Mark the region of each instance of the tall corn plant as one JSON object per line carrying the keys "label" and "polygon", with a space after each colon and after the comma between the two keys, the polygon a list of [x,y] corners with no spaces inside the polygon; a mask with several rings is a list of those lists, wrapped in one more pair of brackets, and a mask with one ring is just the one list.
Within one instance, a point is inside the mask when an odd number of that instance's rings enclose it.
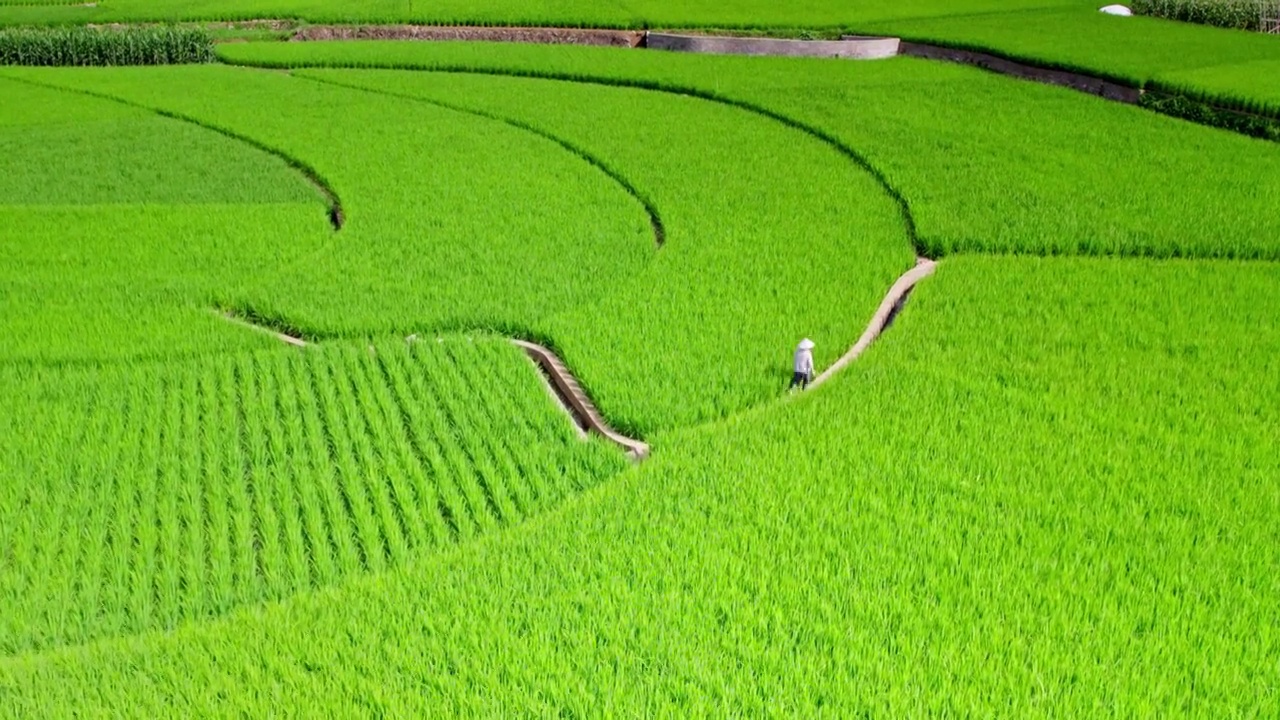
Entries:
{"label": "tall corn plant", "polygon": [[213,40],[208,32],[199,28],[164,26],[148,26],[122,29],[93,29],[81,27],[17,28],[0,30],[0,65],[63,66],[101,66],[177,64],[210,62],[214,59]]}
{"label": "tall corn plant", "polygon": [[1186,22],[1229,28],[1256,31],[1260,30],[1263,16],[1264,0],[1135,0],[1132,7],[1135,14],[1151,16]]}

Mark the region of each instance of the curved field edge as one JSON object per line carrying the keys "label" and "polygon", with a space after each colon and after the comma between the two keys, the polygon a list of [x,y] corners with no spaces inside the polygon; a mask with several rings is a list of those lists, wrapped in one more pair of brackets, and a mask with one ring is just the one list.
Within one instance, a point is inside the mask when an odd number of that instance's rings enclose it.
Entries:
{"label": "curved field edge", "polygon": [[[354,708],[391,714],[520,712],[591,714],[591,710],[815,714],[1088,714],[1101,703],[1121,713],[1166,710],[1192,715],[1272,714],[1278,700],[1268,684],[1280,647],[1275,634],[1277,545],[1274,435],[1280,419],[1268,399],[1280,391],[1272,357],[1280,338],[1265,309],[1279,286],[1272,264],[992,258],[947,259],[882,344],[823,390],[757,414],[665,437],[669,452],[523,526],[420,563],[203,626],[0,661],[0,687],[19,711],[54,713],[109,709],[140,715],[258,713],[279,708]],[[1187,416],[1214,418],[1213,426],[1186,423]]]}
{"label": "curved field edge", "polygon": [[29,76],[4,72],[0,77],[14,81],[63,92],[77,93],[121,104],[154,113],[159,116],[191,124],[219,134],[281,159],[284,163],[297,172],[327,200],[329,221],[335,231],[341,230],[344,218],[341,200],[328,182],[312,167],[300,159],[242,133],[186,115],[130,101],[110,94],[46,83]]}
{"label": "curved field edge", "polygon": [[504,123],[509,126],[553,142],[564,150],[578,157],[602,173],[643,206],[653,231],[655,244],[660,247],[664,243],[666,234],[659,210],[652,199],[637,188],[605,159],[591,153],[570,141],[526,122],[497,114],[471,109],[462,104],[426,98],[412,94],[373,89],[356,83],[344,83],[338,79],[294,74],[301,78],[351,89],[378,93],[391,97],[429,103],[446,109]]}
{"label": "curved field edge", "polygon": [[[918,253],[933,258],[964,252],[1060,255],[1276,259],[1280,251],[1273,241],[1280,225],[1268,208],[1280,198],[1280,147],[1056,88],[1009,79],[958,65],[903,58],[874,63],[695,56],[590,48],[522,46],[510,44],[355,41],[311,44],[251,43],[219,48],[224,61],[272,68],[370,68],[537,77],[605,85],[620,85],[717,98],[766,110],[857,156],[899,206]],[[1178,182],[1187,171],[1205,179],[1205,188]],[[1061,173],[1045,173],[1045,164],[1064,166]],[[1248,217],[1245,227],[1233,227],[1233,218]],[[977,114],[988,114],[989,122],[973,125]],[[990,115],[994,103],[1011,110]]]}
{"label": "curved field edge", "polygon": [[[447,73],[484,74],[566,81],[609,86],[619,86],[694,97],[722,104],[765,117],[812,136],[848,158],[869,174],[899,208],[904,228],[913,245],[916,246],[916,224],[910,208],[898,190],[890,184],[881,171],[871,164],[861,152],[822,129],[760,104],[690,84],[657,79],[610,74],[597,67],[595,72],[580,72],[501,65],[501,61],[492,66],[446,61],[404,62],[352,59],[327,62],[323,59],[307,57],[308,49],[301,49],[301,58],[288,57],[299,50],[272,53],[271,43],[245,43],[238,46],[224,46],[219,49],[220,59],[231,64],[270,69],[297,69],[320,68],[353,69],[416,70]],[[473,43],[478,46],[494,49],[504,46],[492,43]],[[253,48],[242,53],[236,48],[246,48],[252,44]],[[578,66],[584,68],[595,63],[584,63]],[[577,48],[555,48],[562,51]]]}

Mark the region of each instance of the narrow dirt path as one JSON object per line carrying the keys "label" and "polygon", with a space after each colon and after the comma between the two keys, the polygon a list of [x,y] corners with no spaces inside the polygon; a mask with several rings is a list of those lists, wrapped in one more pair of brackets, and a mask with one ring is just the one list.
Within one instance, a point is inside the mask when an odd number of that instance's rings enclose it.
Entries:
{"label": "narrow dirt path", "polygon": [[[550,349],[539,344],[510,337],[510,342],[524,351],[545,377],[549,392],[581,430],[595,433],[618,446],[635,461],[642,461],[650,455],[650,445],[641,441],[621,434],[610,426],[566,364]],[[916,265],[898,278],[885,295],[861,336],[848,351],[809,384],[810,390],[821,385],[863,353],[883,332],[903,306],[913,288],[921,281],[934,273],[936,262],[919,256]],[[311,344],[304,339],[255,323],[229,311],[214,311],[218,316],[235,325],[271,336],[280,341],[299,348],[306,348]],[[418,335],[411,335],[406,339],[411,342],[418,339]]]}
{"label": "narrow dirt path", "polygon": [[922,280],[932,275],[936,268],[936,262],[919,256],[916,265],[901,276],[891,287],[874,314],[866,329],[854,345],[834,363],[819,375],[809,384],[808,389],[813,389],[825,382],[863,353],[880,335],[900,310],[912,289]]}

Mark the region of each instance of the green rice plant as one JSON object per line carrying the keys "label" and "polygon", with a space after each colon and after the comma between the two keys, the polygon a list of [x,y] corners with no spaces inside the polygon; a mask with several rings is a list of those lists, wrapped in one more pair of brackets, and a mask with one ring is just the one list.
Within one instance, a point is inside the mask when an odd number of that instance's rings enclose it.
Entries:
{"label": "green rice plant", "polygon": [[[913,257],[899,207],[849,153],[774,118],[719,103],[635,90],[492,79],[485,85],[450,77],[434,78],[430,86],[365,83],[377,92],[222,68],[192,68],[169,79],[78,74],[56,80],[224,126],[226,122],[317,167],[346,197],[350,220],[327,262],[293,266],[235,303],[315,336],[469,328],[536,337],[554,344],[584,376],[604,411],[626,431],[641,432],[714,418],[776,395],[785,380],[787,348],[807,333],[819,341],[827,363],[854,342],[862,327],[846,308],[871,308]],[[487,215],[472,204],[479,199],[504,207],[508,181],[527,195],[520,205],[546,208],[541,179],[511,178],[511,167],[474,169],[461,188],[435,189],[448,175],[422,174],[402,157],[403,144],[372,119],[357,118],[379,108],[396,109],[396,118],[442,117],[484,124],[503,138],[512,132],[525,146],[552,149],[566,162],[608,182],[609,175],[546,137],[553,137],[610,166],[662,210],[666,239],[660,251],[647,217],[607,265],[589,255],[612,240],[595,229],[618,225],[616,219],[595,216],[613,206],[585,207],[580,193],[565,193],[555,203],[574,198],[574,208],[548,212],[545,232],[518,215]],[[290,118],[249,115],[209,99],[221,91],[252,109],[249,97],[270,90],[274,103],[284,92],[298,100]],[[337,123],[378,132],[350,150],[351,164],[326,130],[322,144],[306,128]],[[161,89],[191,72],[203,76],[206,95],[183,96]],[[636,380],[660,374],[676,381],[657,396]],[[468,202],[419,210],[419,196],[454,198]],[[456,239],[423,245],[416,228],[429,217],[433,236]],[[364,159],[380,147],[387,161],[375,173]],[[652,347],[685,347],[686,357],[647,351],[640,340]],[[503,238],[500,245],[458,241],[461,236]],[[456,137],[439,157],[461,157]],[[723,131],[709,142],[701,128],[715,125]],[[543,159],[542,174],[559,179],[558,170]],[[750,273],[732,271],[734,263],[751,263]],[[808,301],[787,300],[804,286]],[[685,149],[700,148],[696,160]]]}
{"label": "green rice plant", "polygon": [[1280,120],[1280,88],[1272,83],[1259,82],[1264,78],[1273,77],[1280,71],[1280,60],[1259,60],[1254,61],[1167,72],[1156,76],[1150,87],[1158,93],[1183,95],[1198,102],[1261,117],[1273,121]]}
{"label": "green rice plant", "polygon": [[[325,593],[308,594],[212,625],[0,663],[0,680],[16,711],[165,713],[179,707],[204,714],[296,710],[338,713],[352,708],[352,682],[366,682],[380,712],[414,715],[447,706],[465,714],[565,712],[783,714],[1092,714],[1101,702],[1116,713],[1270,714],[1278,556],[1274,537],[1277,395],[1274,264],[1191,261],[970,257],[947,259],[872,352],[816,392],[719,423],[658,436],[652,460],[538,521]],[[282,683],[298,691],[283,700],[267,690]]]}
{"label": "green rice plant", "polygon": [[[319,346],[302,351],[287,347],[245,354],[211,354],[191,359],[70,366],[23,374],[0,364],[1,410],[31,427],[14,451],[0,452],[0,478],[24,478],[0,492],[0,538],[16,559],[0,568],[0,650],[11,655],[165,628],[350,580],[363,572],[389,570],[548,509],[624,468],[626,461],[615,449],[575,437],[523,353],[500,338],[448,338],[439,343],[383,342]],[[534,505],[510,500],[523,472],[536,477],[566,476],[559,492]],[[423,412],[441,423],[411,439],[405,433]],[[457,482],[468,484],[474,509],[464,518]],[[513,405],[526,409],[522,417],[510,417],[502,410]],[[475,525],[464,534],[448,527],[469,521]],[[430,459],[444,456],[454,463],[450,468]],[[484,486],[498,512],[487,509]],[[412,384],[413,398],[398,399]],[[440,497],[453,507],[442,512]],[[470,366],[463,376],[454,365]]]}
{"label": "green rice plant", "polygon": [[226,49],[228,60],[271,66],[393,67],[466,73],[532,75],[708,95],[764,109],[809,127],[862,154],[913,209],[920,249],[931,255],[967,251],[1260,258],[1275,257],[1269,207],[1280,201],[1276,149],[1058,89],[1025,83],[961,67],[903,59],[880,63],[847,63],[750,58],[688,57],[595,49],[377,42],[292,46],[261,44]]}
{"label": "green rice plant", "polygon": [[[1082,72],[1141,87],[1161,73],[1238,62],[1280,59],[1280,49],[1274,39],[1260,34],[1200,26],[1146,17],[1121,18],[1100,14],[1094,6],[1040,9],[1018,12],[887,20],[862,26],[866,32],[891,33],[907,40],[983,51],[1037,65]],[[1265,77],[1259,77],[1247,87],[1239,88],[1246,93],[1265,92],[1269,84]]]}
{"label": "green rice plant", "polygon": [[211,62],[214,58],[213,41],[209,33],[198,27],[144,26],[115,29],[94,29],[81,27],[29,28],[0,28],[0,65],[79,66],[157,65]]}

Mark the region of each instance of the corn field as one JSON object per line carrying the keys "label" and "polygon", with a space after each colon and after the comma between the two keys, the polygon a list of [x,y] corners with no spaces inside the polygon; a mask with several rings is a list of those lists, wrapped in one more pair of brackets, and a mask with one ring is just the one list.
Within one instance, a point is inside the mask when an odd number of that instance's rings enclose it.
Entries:
{"label": "corn field", "polygon": [[105,66],[182,64],[211,62],[214,58],[212,37],[205,30],[188,27],[148,26],[101,30],[78,27],[50,28],[0,28],[0,65],[61,66]]}

